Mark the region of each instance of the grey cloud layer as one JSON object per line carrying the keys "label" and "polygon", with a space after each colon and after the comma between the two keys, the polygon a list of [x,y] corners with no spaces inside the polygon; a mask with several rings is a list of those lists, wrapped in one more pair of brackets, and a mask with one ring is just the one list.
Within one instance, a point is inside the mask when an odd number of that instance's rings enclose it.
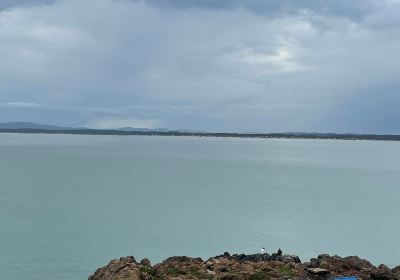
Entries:
{"label": "grey cloud layer", "polygon": [[7,121],[30,121],[66,125],[90,125],[94,127],[129,125],[136,126],[182,128],[221,131],[343,131],[366,132],[400,132],[395,123],[399,116],[393,105],[398,101],[400,59],[396,54],[400,46],[400,3],[393,0],[377,1],[195,1],[61,0],[55,5],[15,6],[0,14],[0,119]]}
{"label": "grey cloud layer", "polygon": [[14,7],[21,6],[28,6],[43,5],[50,4],[56,1],[57,0],[1,0],[0,3],[0,10]]}
{"label": "grey cloud layer", "polygon": [[148,3],[163,7],[186,8],[192,8],[197,7],[209,9],[224,9],[243,8],[259,14],[270,14],[297,13],[306,10],[316,13],[349,17],[355,19],[361,18],[381,5],[381,1],[371,0],[354,0],[350,1],[344,0],[329,1],[313,0],[282,0],[278,1],[272,0],[221,0],[217,1],[213,0],[144,0]]}

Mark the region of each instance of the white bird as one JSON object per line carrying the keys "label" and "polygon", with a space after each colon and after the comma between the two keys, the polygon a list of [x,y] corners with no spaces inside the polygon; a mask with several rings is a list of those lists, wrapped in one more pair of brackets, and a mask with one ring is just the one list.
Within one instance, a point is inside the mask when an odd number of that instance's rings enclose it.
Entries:
{"label": "white bird", "polygon": [[261,249],[261,254],[266,254],[267,253],[264,247]]}

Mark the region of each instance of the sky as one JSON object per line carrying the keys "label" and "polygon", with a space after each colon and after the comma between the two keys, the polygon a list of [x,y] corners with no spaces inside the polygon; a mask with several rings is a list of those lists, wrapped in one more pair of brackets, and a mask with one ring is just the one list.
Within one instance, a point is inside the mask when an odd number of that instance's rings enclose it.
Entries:
{"label": "sky", "polygon": [[233,132],[282,132],[293,131],[316,132],[400,133],[400,0],[179,0],[0,0],[0,122],[26,121],[65,126],[82,126],[95,128],[141,127]]}

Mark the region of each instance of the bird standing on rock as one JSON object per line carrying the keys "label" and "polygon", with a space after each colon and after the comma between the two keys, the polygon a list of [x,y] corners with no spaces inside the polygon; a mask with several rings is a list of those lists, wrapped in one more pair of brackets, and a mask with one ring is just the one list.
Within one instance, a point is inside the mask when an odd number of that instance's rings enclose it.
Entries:
{"label": "bird standing on rock", "polygon": [[266,249],[263,247],[261,250],[261,254],[263,254],[263,255],[267,253]]}
{"label": "bird standing on rock", "polygon": [[282,255],[282,250],[279,248],[277,252],[272,254],[271,256],[271,260],[274,260],[272,261],[276,260],[277,257]]}

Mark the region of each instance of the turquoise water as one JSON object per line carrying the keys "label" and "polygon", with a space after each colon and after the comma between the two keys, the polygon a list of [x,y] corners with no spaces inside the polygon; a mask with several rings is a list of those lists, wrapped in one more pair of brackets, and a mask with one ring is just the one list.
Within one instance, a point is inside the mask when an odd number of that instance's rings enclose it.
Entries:
{"label": "turquoise water", "polygon": [[400,202],[400,143],[371,141],[291,140],[171,137],[143,137],[0,134],[0,279],[16,280],[25,279],[84,279],[98,267],[119,256],[134,255],[137,259],[148,257],[155,263],[170,255],[185,255],[207,257],[227,251],[252,253],[264,246],[270,251],[281,247],[286,253],[296,253],[304,260],[324,252],[342,255],[357,255],[371,260],[374,264],[385,263],[391,266],[400,264]]}

